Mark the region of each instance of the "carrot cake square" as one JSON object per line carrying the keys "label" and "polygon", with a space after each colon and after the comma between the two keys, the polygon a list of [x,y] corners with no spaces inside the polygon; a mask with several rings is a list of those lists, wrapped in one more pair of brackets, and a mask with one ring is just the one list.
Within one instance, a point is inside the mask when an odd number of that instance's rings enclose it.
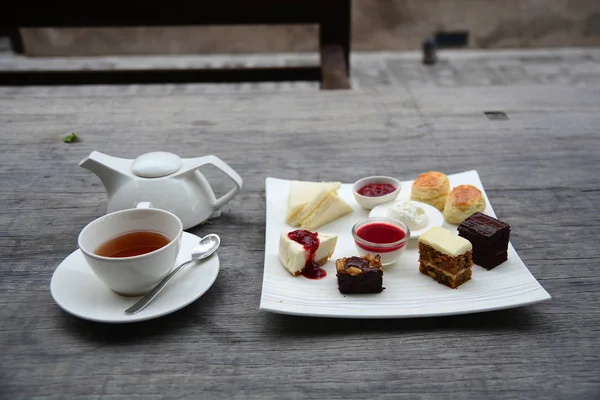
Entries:
{"label": "carrot cake square", "polygon": [[419,255],[419,268],[420,272],[431,277],[440,283],[452,288],[456,288],[471,279],[471,269],[473,265],[472,256],[472,245],[468,240],[454,234],[448,230],[441,227],[433,227],[419,237],[418,243]]}

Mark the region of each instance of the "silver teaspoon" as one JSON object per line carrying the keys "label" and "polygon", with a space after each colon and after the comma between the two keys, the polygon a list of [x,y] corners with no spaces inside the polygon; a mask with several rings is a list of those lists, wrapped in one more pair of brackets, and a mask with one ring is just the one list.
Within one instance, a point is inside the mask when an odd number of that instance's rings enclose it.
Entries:
{"label": "silver teaspoon", "polygon": [[215,234],[209,234],[201,239],[192,251],[191,259],[183,263],[174,269],[149,292],[145,295],[131,307],[125,310],[125,314],[130,315],[136,314],[145,308],[162,290],[178,273],[188,265],[193,262],[207,258],[217,250],[220,244],[220,237]]}

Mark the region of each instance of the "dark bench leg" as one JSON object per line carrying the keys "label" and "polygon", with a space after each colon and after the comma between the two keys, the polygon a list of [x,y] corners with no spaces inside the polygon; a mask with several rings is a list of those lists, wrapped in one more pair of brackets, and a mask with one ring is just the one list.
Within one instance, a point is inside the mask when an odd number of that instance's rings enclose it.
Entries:
{"label": "dark bench leg", "polygon": [[10,43],[12,51],[18,54],[23,54],[24,50],[22,38],[18,27],[10,27],[7,31],[7,35],[9,38]]}
{"label": "dark bench leg", "polygon": [[350,66],[349,62],[350,48],[351,0],[328,0],[323,7],[321,16],[320,33],[319,31],[321,66],[321,89],[325,90],[340,89],[350,89]]}

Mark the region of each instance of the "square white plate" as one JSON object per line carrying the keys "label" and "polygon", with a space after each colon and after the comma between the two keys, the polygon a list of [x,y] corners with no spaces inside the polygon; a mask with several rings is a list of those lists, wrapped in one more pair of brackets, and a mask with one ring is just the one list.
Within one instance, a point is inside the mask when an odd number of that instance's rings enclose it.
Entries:
{"label": "square white plate", "polygon": [[[319,228],[318,232],[338,234],[337,246],[331,260],[323,267],[327,272],[327,276],[319,280],[311,280],[302,276],[293,277],[283,267],[278,258],[278,245],[281,232],[297,229],[286,224],[287,200],[291,181],[268,177],[266,181],[266,237],[264,271],[260,309],[277,313],[310,316],[352,318],[399,318],[450,315],[489,311],[527,305],[547,300],[551,297],[536,280],[519,257],[511,243],[508,250],[508,260],[490,271],[476,265],[472,269],[472,279],[456,289],[451,289],[420,273],[418,269],[417,240],[410,240],[405,252],[397,262],[384,268],[383,283],[385,290],[378,294],[343,295],[338,292],[335,265],[336,258],[358,255],[351,233],[351,228],[357,221],[368,217],[368,211],[361,208],[356,202],[351,191],[352,184],[343,184],[338,194],[351,205],[354,212]],[[461,184],[471,184],[482,190],[487,202],[486,214],[496,217],[476,170],[449,175],[451,187]],[[398,199],[409,199],[412,181],[404,181]],[[444,223],[444,227],[456,231],[457,226]]]}

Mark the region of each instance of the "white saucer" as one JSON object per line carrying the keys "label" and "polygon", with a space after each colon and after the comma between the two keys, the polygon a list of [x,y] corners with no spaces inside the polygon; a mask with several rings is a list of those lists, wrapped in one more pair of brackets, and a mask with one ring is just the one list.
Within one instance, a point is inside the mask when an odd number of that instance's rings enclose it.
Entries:
{"label": "white saucer", "polygon": [[[414,201],[416,203],[421,207],[422,207],[428,217],[428,222],[426,226],[418,230],[411,230],[410,238],[414,240],[431,228],[435,226],[442,226],[444,223],[444,218],[441,212],[436,208],[428,204],[420,202]],[[388,211],[390,207],[394,204],[399,201],[405,201],[407,200],[398,200],[398,201],[390,202],[378,205],[369,212],[369,217],[388,217]]]}
{"label": "white saucer", "polygon": [[[123,312],[136,302],[141,297],[126,297],[115,294],[97,278],[86,262],[80,249],[72,253],[58,266],[53,275],[50,286],[52,297],[59,306],[66,311],[80,318],[99,322],[118,323],[126,323],[146,320],[156,318],[176,311],[190,304],[204,294],[212,285],[216,279],[219,271],[219,259],[217,254],[197,265],[188,267],[181,271],[145,309],[134,315],[127,315]],[[181,246],[175,265],[182,263],[189,259],[193,248],[199,241],[199,237],[183,231]]]}

